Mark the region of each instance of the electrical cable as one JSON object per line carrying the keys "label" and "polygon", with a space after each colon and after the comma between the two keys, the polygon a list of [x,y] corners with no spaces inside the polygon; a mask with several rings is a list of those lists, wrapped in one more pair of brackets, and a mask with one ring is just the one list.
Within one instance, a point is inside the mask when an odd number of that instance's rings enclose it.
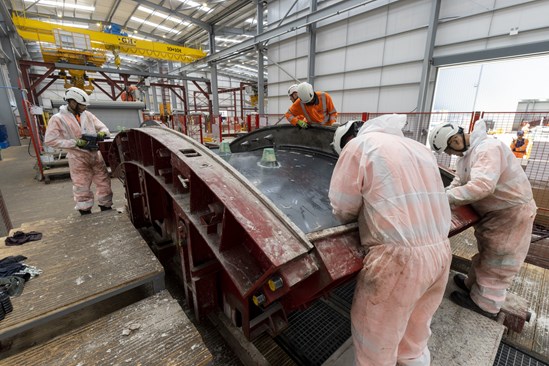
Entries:
{"label": "electrical cable", "polygon": [[29,156],[33,158],[36,158],[36,156],[31,154],[31,150],[30,152],[31,148],[30,150],[31,145],[30,140],[28,146],[27,151]]}

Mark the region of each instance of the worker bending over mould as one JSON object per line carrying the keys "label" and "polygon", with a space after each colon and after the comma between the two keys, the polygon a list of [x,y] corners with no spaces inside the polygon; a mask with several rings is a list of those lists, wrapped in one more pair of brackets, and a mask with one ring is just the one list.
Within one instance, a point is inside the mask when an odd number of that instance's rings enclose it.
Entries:
{"label": "worker bending over mould", "polygon": [[450,299],[459,305],[475,311],[490,318],[495,318],[505,302],[507,291],[525,259],[529,249],[536,208],[530,183],[518,160],[506,144],[487,135],[485,121],[477,120],[472,133],[466,133],[455,123],[441,123],[432,130],[429,137],[431,148],[439,153],[458,156],[456,164],[456,176],[446,191],[448,200],[451,205],[471,205],[482,218],[474,225],[474,233],[477,241],[478,253],[473,256],[471,267],[467,276],[460,274],[454,275],[454,281],[463,292],[456,291],[451,294]]}
{"label": "worker bending over mould", "polygon": [[361,244],[368,249],[363,262],[363,269],[359,272],[351,310],[352,335],[356,364],[361,366],[430,365],[430,353],[427,345],[431,333],[430,325],[433,315],[441,303],[448,279],[451,257],[451,251],[448,238],[451,222],[451,212],[435,157],[426,146],[404,136],[401,130],[406,125],[406,115],[384,115],[363,123],[350,121],[338,128],[334,135],[333,147],[340,155],[332,175],[329,197],[335,215],[346,221],[358,219]]}
{"label": "worker bending over mould", "polygon": [[[288,121],[293,125],[302,128],[308,128],[309,125],[314,124],[325,126],[330,126],[336,122],[337,116],[337,112],[334,106],[331,96],[327,93],[319,91],[315,92],[311,84],[305,82],[298,85],[297,90],[298,99],[294,101],[285,115]],[[293,85],[288,92],[292,90]]]}

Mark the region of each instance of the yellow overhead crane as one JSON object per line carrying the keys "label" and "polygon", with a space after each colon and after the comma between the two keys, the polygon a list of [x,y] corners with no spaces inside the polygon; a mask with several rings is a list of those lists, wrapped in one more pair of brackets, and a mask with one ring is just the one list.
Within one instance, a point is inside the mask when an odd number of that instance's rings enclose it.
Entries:
{"label": "yellow overhead crane", "polygon": [[120,62],[119,53],[134,55],[139,55],[145,57],[187,63],[193,62],[206,56],[202,50],[174,45],[137,39],[130,36],[126,36],[82,29],[68,26],[54,24],[26,18],[13,14],[12,18],[19,34],[23,39],[37,41],[41,43],[47,43],[56,44],[54,31],[59,29],[80,34],[88,35],[93,49],[106,50],[113,52],[118,67]]}

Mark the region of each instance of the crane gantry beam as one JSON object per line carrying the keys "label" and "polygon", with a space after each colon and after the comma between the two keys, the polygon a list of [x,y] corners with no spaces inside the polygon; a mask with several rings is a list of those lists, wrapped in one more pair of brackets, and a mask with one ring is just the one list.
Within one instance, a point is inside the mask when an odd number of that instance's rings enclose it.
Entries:
{"label": "crane gantry beam", "polygon": [[13,15],[12,18],[19,35],[26,40],[55,44],[54,30],[59,29],[75,33],[88,35],[91,41],[91,45],[94,49],[107,50],[132,55],[137,55],[145,57],[187,63],[193,62],[202,58],[207,55],[204,51],[197,49],[170,44],[137,39],[127,35],[113,34],[67,26],[55,24]]}

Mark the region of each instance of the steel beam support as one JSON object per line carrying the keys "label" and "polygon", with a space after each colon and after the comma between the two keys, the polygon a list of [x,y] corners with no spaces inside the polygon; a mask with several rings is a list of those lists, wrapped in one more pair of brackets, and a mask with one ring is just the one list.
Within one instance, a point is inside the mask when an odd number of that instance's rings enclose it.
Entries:
{"label": "steel beam support", "polygon": [[[29,129],[31,141],[35,152],[35,156],[37,160],[37,165],[40,176],[40,180],[44,179],[43,167],[41,157],[41,151],[39,135],[38,131],[36,130],[35,117],[31,114],[27,104],[24,104],[22,112],[24,113],[27,123],[27,128]],[[34,101],[34,96],[31,89],[31,85],[28,70],[31,66],[20,64],[21,70],[21,78],[23,82],[25,90],[28,92],[26,98],[28,103],[32,104],[36,104]]]}
{"label": "steel beam support", "polygon": [[[316,23],[312,23],[308,25],[309,41],[308,66],[308,75],[307,79],[310,84],[314,86],[315,70],[316,41]],[[311,0],[310,10],[311,10],[310,14],[314,14],[317,10],[317,0]]]}
{"label": "steel beam support", "polygon": [[217,35],[243,35],[254,36],[254,34],[241,28],[235,28],[225,27],[218,29],[214,27],[214,30]]}
{"label": "steel beam support", "polygon": [[[114,101],[115,100],[115,96],[114,95],[110,93],[106,90],[100,85],[98,83],[96,79],[93,79],[92,82],[92,84],[96,86],[99,89],[112,100]],[[106,84],[110,85],[112,84],[108,83]]]}
{"label": "steel beam support", "polygon": [[[258,84],[257,82],[258,90],[258,113],[262,115],[265,113],[264,104],[265,93],[264,92],[265,87],[264,74],[264,44],[260,42],[257,46],[258,54]],[[257,0],[257,17],[256,15],[257,22],[257,36],[261,35],[263,32],[263,13],[264,9],[262,0]]]}
{"label": "steel beam support", "polygon": [[[188,97],[189,99],[188,92],[188,80],[184,79],[183,80],[183,97],[184,95],[183,102],[183,106],[184,114],[188,114]],[[183,73],[183,76],[186,76],[186,73]]]}
{"label": "steel beam support", "polygon": [[[159,111],[159,107],[158,102],[157,92],[155,87],[152,87],[152,103],[150,106],[150,110],[153,111]],[[153,65],[150,65],[150,70],[152,74],[153,69]]]}
{"label": "steel beam support", "polygon": [[386,6],[400,0],[344,0],[318,10],[281,26],[270,29],[262,34],[216,53],[206,57],[192,64],[180,68],[179,71],[192,70],[195,63],[197,64],[224,59],[231,56],[253,48],[255,45],[266,41],[275,38],[317,22],[363,6],[365,11],[371,11]]}
{"label": "steel beam support", "polygon": [[[118,8],[121,1],[122,0],[115,0],[112,4],[111,8],[107,17],[106,20],[108,23],[112,22],[112,17],[113,19],[114,14]],[[89,20],[88,21],[89,23]]]}
{"label": "steel beam support", "polygon": [[[177,107],[177,101],[179,96],[177,96],[173,94],[171,94],[171,106],[172,111],[175,109],[180,109],[178,108]],[[174,67],[173,68],[173,63],[170,61],[168,61],[168,71],[169,73],[173,71]],[[168,84],[176,86],[177,85],[175,81],[172,79],[168,81]],[[172,90],[173,92],[173,90],[170,86],[170,90]]]}
{"label": "steel beam support", "polygon": [[458,54],[445,56],[433,57],[433,66],[443,66],[466,63],[491,60],[511,57],[545,53],[549,52],[549,41],[544,41],[538,42],[514,46],[490,49]]}
{"label": "steel beam support", "polygon": [[[211,79],[211,87],[212,99],[210,103],[211,109],[211,113],[210,118],[212,118],[219,115],[219,104],[218,87],[217,68],[216,61],[212,61],[208,63],[210,67]],[[216,46],[215,37],[215,33],[212,31],[209,35],[209,39],[210,53],[215,55]],[[208,95],[205,96],[209,99]]]}
{"label": "steel beam support", "polygon": [[0,64],[7,64],[11,61],[8,55],[4,52],[2,48],[0,48]]}
{"label": "steel beam support", "polygon": [[429,24],[424,56],[422,67],[422,71],[417,105],[416,108],[416,112],[426,112],[427,97],[427,93],[429,89],[429,82],[432,72],[432,59],[434,48],[438,22],[441,4],[441,0],[433,0]]}
{"label": "steel beam support", "polygon": [[[161,78],[172,79],[183,79],[182,75],[170,75],[150,72],[146,72],[131,70],[112,69],[106,68],[102,68],[90,66],[68,64],[64,63],[55,63],[55,67],[59,69],[70,69],[109,73],[118,74],[126,74],[140,76]],[[210,81],[205,78],[189,77],[185,77],[186,80],[191,80],[205,82]],[[41,63],[45,66],[49,64],[46,63]]]}

